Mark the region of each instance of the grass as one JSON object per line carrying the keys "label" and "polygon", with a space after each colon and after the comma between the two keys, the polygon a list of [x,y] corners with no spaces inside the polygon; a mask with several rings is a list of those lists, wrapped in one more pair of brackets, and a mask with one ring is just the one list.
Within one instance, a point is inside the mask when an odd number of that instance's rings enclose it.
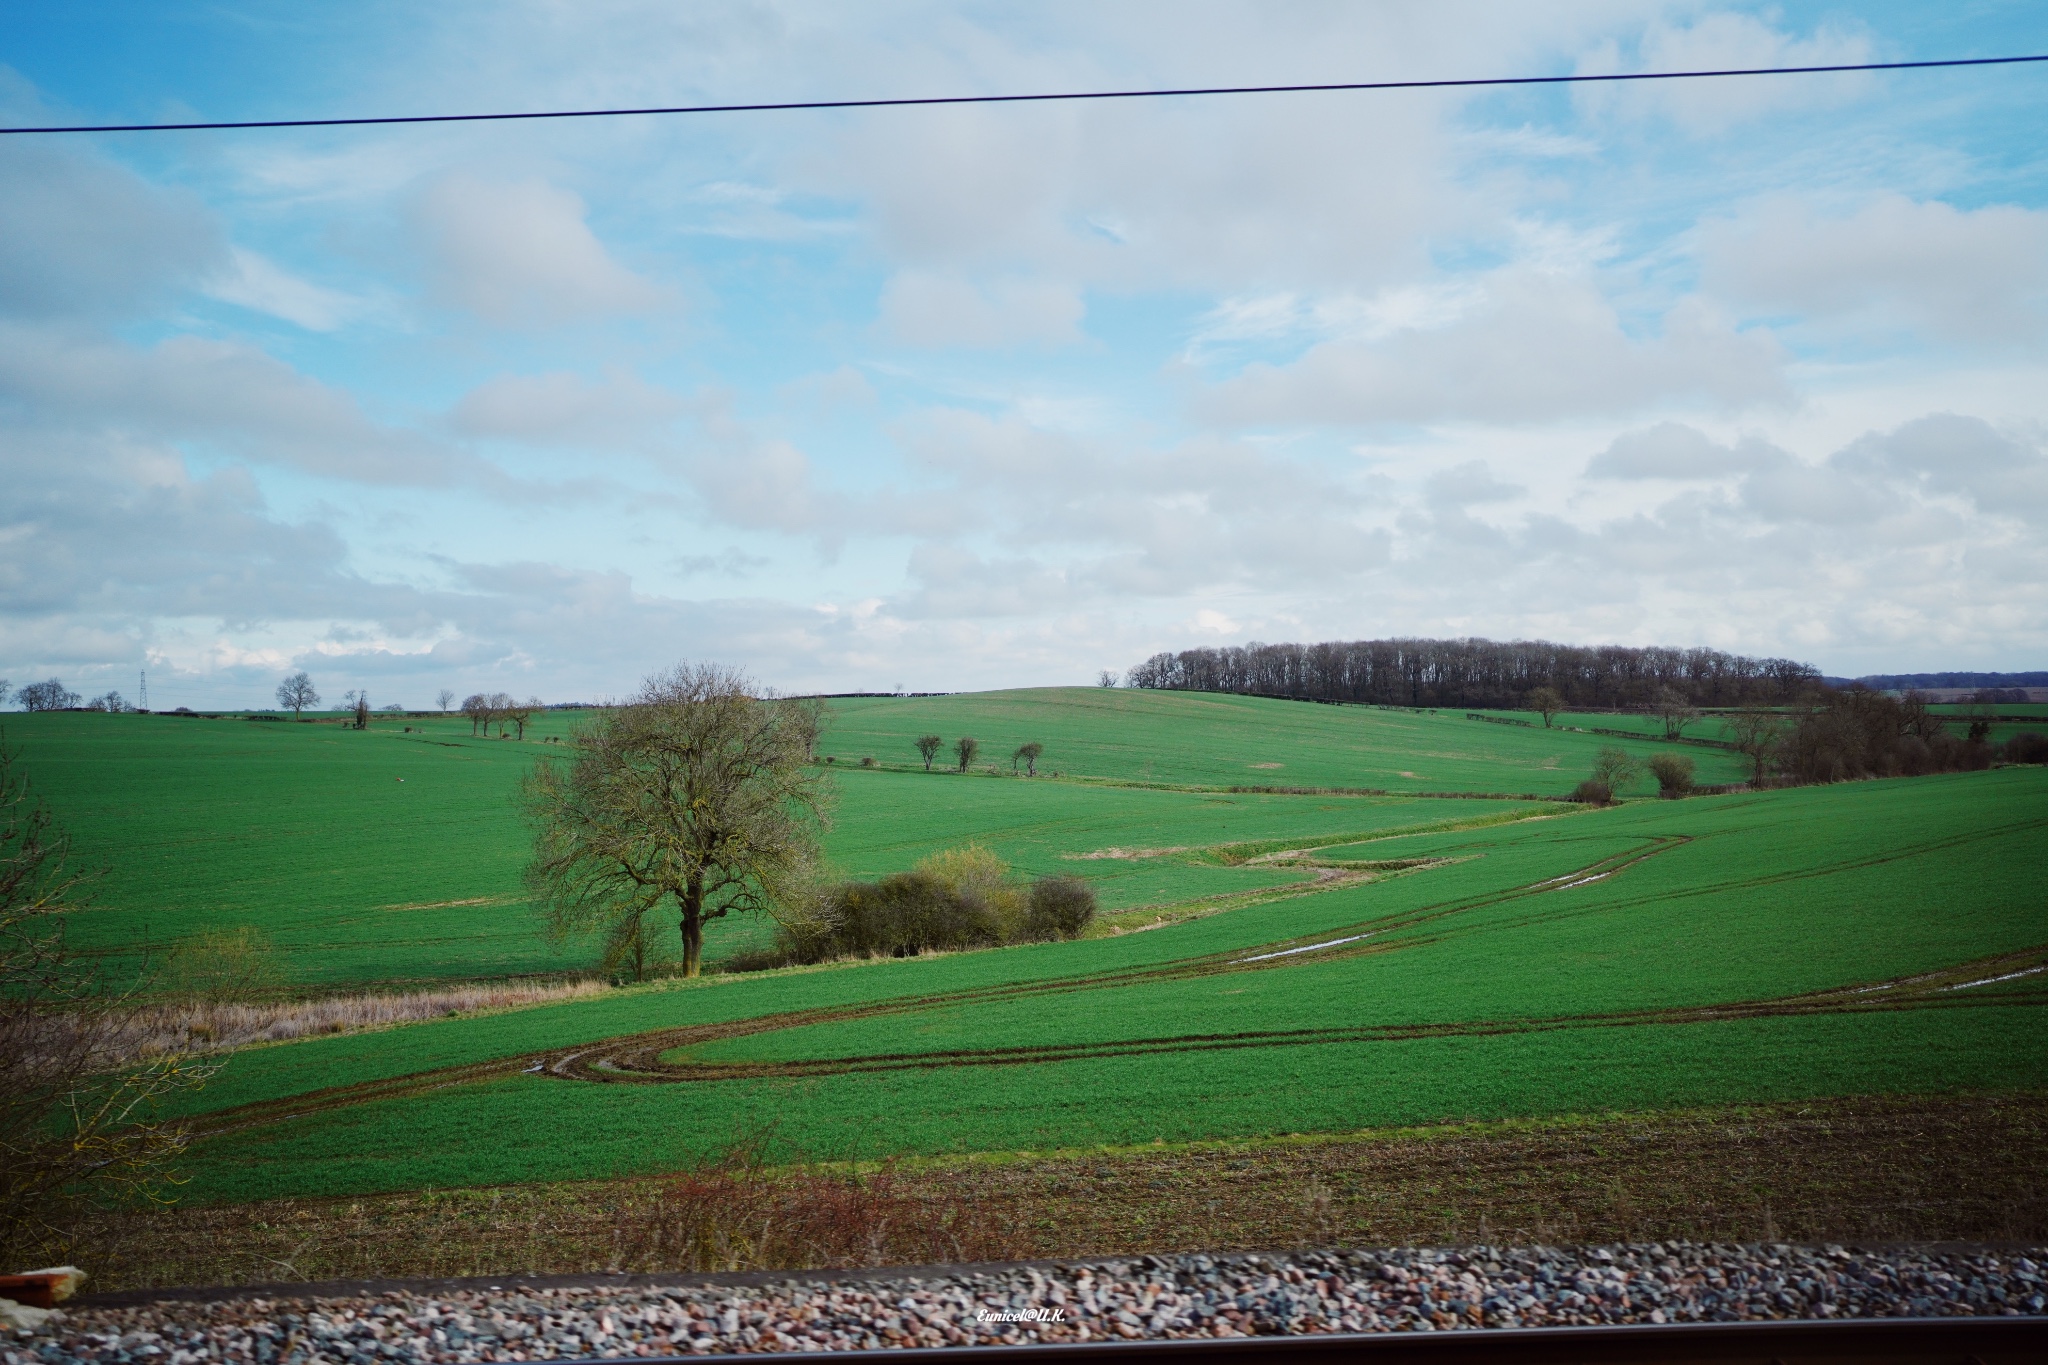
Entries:
{"label": "grass", "polygon": [[[740,1181],[702,1173],[680,1186],[655,1177],[175,1208],[111,1218],[86,1255],[100,1289],[348,1278],[793,1269],[829,1264],[919,1264],[976,1256],[1057,1259],[1189,1250],[1263,1250],[1296,1246],[1529,1244],[1664,1240],[1845,1242],[2040,1240],[2048,1231],[2038,1157],[2048,1141],[2048,1095],[1916,1095],[1437,1125],[1298,1137],[977,1155],[858,1167],[772,1168]],[[657,1236],[690,1194],[714,1216],[719,1256]]]}
{"label": "grass", "polygon": [[[2048,1083],[2048,1051],[2039,1044],[2039,976],[1966,988],[1971,971],[1916,989],[1813,1013],[1773,1002],[2048,948],[2048,911],[2036,891],[2048,863],[2048,773],[2008,771],[1660,803],[1473,830],[1387,837],[1342,849],[1450,861],[1342,889],[1293,895],[1123,938],[712,981],[496,1016],[248,1052],[200,1100],[207,1111],[454,1066],[482,1068],[436,1088],[324,1109],[316,1100],[202,1143],[192,1194],[211,1200],[581,1178],[673,1169],[707,1156],[740,1125],[777,1124],[778,1141],[809,1157],[862,1157],[1202,1139],[1587,1111]],[[519,1073],[535,1059],[626,1034],[687,1026],[708,1030],[695,1045],[661,1052],[698,1068],[698,1080],[602,1085]],[[1241,959],[1360,931],[1372,940],[1248,964]],[[1531,889],[1603,863],[1620,869],[1584,886]]]}
{"label": "grass", "polygon": [[[80,864],[106,870],[92,888],[93,909],[75,918],[72,940],[124,975],[144,956],[199,931],[253,925],[270,939],[288,984],[296,990],[430,988],[451,982],[579,974],[596,958],[590,944],[549,945],[520,878],[531,838],[514,805],[519,776],[574,720],[556,712],[529,726],[526,741],[472,738],[463,720],[381,721],[364,733],[337,724],[86,714],[10,716],[6,739],[22,748],[27,770],[73,836]],[[1197,846],[1294,832],[1343,833],[1490,816],[1528,804],[1359,797],[1296,798],[856,769],[839,773],[840,798],[826,852],[845,875],[871,876],[904,869],[930,852],[980,839],[1029,874],[1070,873],[1094,881],[1108,909],[1122,910],[1299,881],[1299,872],[1221,867],[1185,858],[1069,858],[1114,847]],[[708,955],[712,964],[768,938],[769,926],[752,920],[713,922]]]}
{"label": "grass", "polygon": [[[553,1003],[249,1047],[179,1109],[201,1129],[184,1195],[194,1209],[238,1203],[650,1177],[712,1161],[740,1134],[767,1134],[778,1161],[966,1160],[979,1154],[1224,1143],[1417,1125],[1548,1121],[1568,1115],[2048,1087],[2040,1012],[2048,997],[2048,772],[2027,768],[1584,809],[1513,798],[1568,789],[1610,738],[1416,713],[1200,695],[1059,690],[838,702],[827,741],[840,793],[826,849],[839,875],[877,876],[969,839],[987,843],[1024,873],[1087,876],[1112,912],[1098,937],[990,951],[652,983]],[[149,941],[249,923],[272,936],[295,988],[435,991],[465,979],[574,974],[591,952],[542,943],[517,880],[527,838],[512,801],[519,775],[572,720],[552,714],[522,742],[470,738],[466,722],[411,721],[358,733],[330,724],[60,714],[9,719],[8,734],[88,859],[110,867],[75,935],[117,965]],[[1057,777],[923,773],[909,742],[920,733],[975,734],[993,754],[1033,738]],[[1706,783],[1741,777],[1741,756],[1688,745]],[[720,927],[713,955],[749,941],[741,925]]]}
{"label": "grass", "polygon": [[[868,754],[887,764],[918,764],[913,742],[919,734],[974,735],[982,744],[981,766],[994,762],[1007,771],[1009,753],[1029,739],[1046,745],[1040,767],[1095,779],[1220,786],[1258,785],[1368,788],[1393,792],[1504,792],[1564,796],[1587,773],[1598,748],[1614,743],[1645,757],[1666,747],[1659,738],[1634,742],[1556,730],[1546,731],[1468,721],[1463,710],[1420,712],[1293,702],[1227,695],[1116,689],[1050,688],[919,698],[856,698],[833,702],[833,722],[820,748],[843,764]],[[1736,782],[1747,776],[1740,756],[1687,745],[1705,783]]]}

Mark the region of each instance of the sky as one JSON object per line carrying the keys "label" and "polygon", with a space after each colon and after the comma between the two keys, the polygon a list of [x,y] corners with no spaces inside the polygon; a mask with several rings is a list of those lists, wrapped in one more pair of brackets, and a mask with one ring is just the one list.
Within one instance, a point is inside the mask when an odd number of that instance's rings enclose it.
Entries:
{"label": "sky", "polygon": [[[948,690],[1092,682],[1163,649],[1417,634],[1693,646],[1806,660],[1833,674],[2048,666],[2048,69],[2044,66],[1502,90],[1370,92],[436,126],[0,138],[0,678],[147,695],[154,708],[265,706],[285,673],[419,708],[444,688],[592,701],[682,660],[730,663],[785,692]],[[776,3],[603,0],[324,5],[0,2],[0,122],[146,122],[1519,75],[2048,53],[2048,9],[2036,4],[1380,3]]]}

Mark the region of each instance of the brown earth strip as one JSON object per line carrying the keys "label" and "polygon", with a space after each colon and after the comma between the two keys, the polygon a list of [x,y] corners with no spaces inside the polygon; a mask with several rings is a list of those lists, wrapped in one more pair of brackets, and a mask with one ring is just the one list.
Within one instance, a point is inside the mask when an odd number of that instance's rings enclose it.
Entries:
{"label": "brown earth strip", "polygon": [[1663,1239],[1875,1243],[1922,1241],[2012,1242],[2048,1238],[2048,1092],[1834,1098],[1783,1104],[1383,1130],[1341,1136],[952,1158],[881,1167],[749,1169],[746,1160],[686,1177],[422,1192],[360,1199],[293,1200],[112,1215],[55,1258],[93,1267],[96,1289],[402,1276],[769,1269],[1316,1246],[1576,1243]]}

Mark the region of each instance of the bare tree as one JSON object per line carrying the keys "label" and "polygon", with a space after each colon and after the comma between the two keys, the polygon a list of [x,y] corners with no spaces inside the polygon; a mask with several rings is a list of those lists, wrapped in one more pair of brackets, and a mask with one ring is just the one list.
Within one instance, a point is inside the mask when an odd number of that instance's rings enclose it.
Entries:
{"label": "bare tree", "polygon": [[86,702],[84,707],[88,710],[117,714],[125,713],[134,709],[126,701],[117,690],[110,689],[107,693]]}
{"label": "bare tree", "polygon": [[293,710],[295,718],[302,718],[303,709],[318,706],[321,700],[308,673],[301,671],[287,677],[279,684],[275,696],[281,708]]}
{"label": "bare tree", "polygon": [[927,734],[919,737],[915,742],[916,747],[922,757],[926,771],[929,772],[936,755],[943,746],[943,739],[937,734]]}
{"label": "bare tree", "polygon": [[7,698],[10,694],[10,683],[8,679],[0,678],[0,704],[4,704]]}
{"label": "bare tree", "polygon": [[1119,675],[1113,670],[1103,670],[1098,674],[1097,686],[1104,688],[1116,688],[1119,683]]}
{"label": "bare tree", "polygon": [[1661,720],[1665,739],[1675,741],[1679,739],[1685,726],[1699,719],[1700,714],[1686,695],[1672,688],[1667,687],[1659,692],[1653,707],[1654,712]]}
{"label": "bare tree", "polygon": [[962,736],[955,742],[955,750],[959,771],[966,772],[972,763],[979,749],[978,740],[970,736]]}
{"label": "bare tree", "polygon": [[461,711],[472,723],[472,735],[476,737],[481,727],[485,734],[493,714],[490,697],[485,694],[477,693],[465,698],[461,705]]}
{"label": "bare tree", "polygon": [[1540,713],[1545,728],[1551,728],[1554,717],[1565,709],[1565,700],[1555,688],[1546,686],[1537,688],[1530,693],[1528,699],[1528,707]]}
{"label": "bare tree", "polygon": [[678,914],[686,976],[699,974],[704,923],[738,911],[768,911],[794,904],[813,863],[829,791],[825,775],[809,763],[823,720],[817,702],[757,698],[744,674],[716,665],[685,665],[648,679],[631,702],[599,712],[574,732],[567,760],[540,758],[523,784],[537,839],[526,877],[548,909],[550,930],[557,938],[582,930],[604,930],[609,964],[629,963],[646,943],[646,917],[667,899]]}
{"label": "bare tree", "polygon": [[1783,736],[1783,727],[1778,717],[1768,712],[1746,711],[1734,716],[1730,727],[1736,749],[1751,759],[1753,766],[1752,784],[1760,789],[1765,783],[1769,758],[1776,750]]}
{"label": "bare tree", "polygon": [[80,877],[66,866],[67,842],[16,766],[15,755],[0,742],[0,1263],[18,1265],[61,1252],[73,1215],[109,1196],[151,1196],[169,1177],[167,1165],[186,1145],[182,1128],[159,1120],[155,1105],[168,1091],[201,1081],[210,1072],[176,1056],[160,1056],[139,1065],[123,1065],[119,1047],[128,1012],[126,1000],[108,993],[64,943],[64,912],[76,906]]}
{"label": "bare tree", "polygon": [[80,695],[67,689],[59,679],[52,678],[45,681],[22,686],[15,696],[25,711],[37,712],[64,710],[79,706],[81,701]]}
{"label": "bare tree", "polygon": [[444,715],[448,713],[456,695],[451,689],[443,688],[436,695],[435,701],[438,708]]}
{"label": "bare tree", "polygon": [[537,698],[530,698],[524,703],[512,702],[508,696],[503,715],[505,721],[509,721],[516,729],[518,739],[523,741],[524,726],[536,712],[545,710],[545,705]]}
{"label": "bare tree", "polygon": [[1639,773],[1638,761],[1624,750],[1613,746],[1604,746],[1597,752],[1592,769],[1592,780],[1606,786],[1611,791],[1616,793],[1635,780]]}
{"label": "bare tree", "polygon": [[488,724],[494,722],[499,725],[499,734],[502,739],[505,734],[505,727],[513,721],[513,713],[517,706],[516,700],[508,693],[500,691],[490,694],[487,702],[491,718],[485,726],[488,733]]}
{"label": "bare tree", "polygon": [[1027,775],[1035,777],[1035,761],[1043,752],[1043,744],[1033,741],[1020,746],[1013,755],[1012,760],[1013,772],[1015,772],[1017,764],[1020,760],[1026,765]]}

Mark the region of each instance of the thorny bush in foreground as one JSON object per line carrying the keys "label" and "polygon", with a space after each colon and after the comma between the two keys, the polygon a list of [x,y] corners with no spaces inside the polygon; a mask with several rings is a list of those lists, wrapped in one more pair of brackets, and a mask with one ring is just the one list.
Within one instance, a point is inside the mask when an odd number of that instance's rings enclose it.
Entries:
{"label": "thorny bush in foreground", "polygon": [[828,1175],[798,1169],[775,1175],[764,1168],[765,1139],[737,1141],[719,1160],[663,1183],[649,1200],[620,1221],[615,1252],[617,1264],[656,1266],[669,1271],[729,1271],[761,1267],[806,1268],[1000,1260],[1013,1252],[1004,1225],[956,1197],[914,1192],[919,1182],[900,1182],[892,1166],[864,1174]]}
{"label": "thorny bush in foreground", "polygon": [[123,1067],[119,1048],[130,1006],[128,997],[112,994],[65,947],[63,912],[74,905],[81,877],[67,867],[67,842],[20,769],[18,756],[0,742],[0,1265],[36,1259],[37,1254],[61,1251],[78,1215],[93,1201],[127,1197],[157,1198],[173,1178],[167,1165],[186,1145],[182,1128],[157,1120],[156,1104],[167,1091],[201,1082],[211,1071],[174,1054]]}

